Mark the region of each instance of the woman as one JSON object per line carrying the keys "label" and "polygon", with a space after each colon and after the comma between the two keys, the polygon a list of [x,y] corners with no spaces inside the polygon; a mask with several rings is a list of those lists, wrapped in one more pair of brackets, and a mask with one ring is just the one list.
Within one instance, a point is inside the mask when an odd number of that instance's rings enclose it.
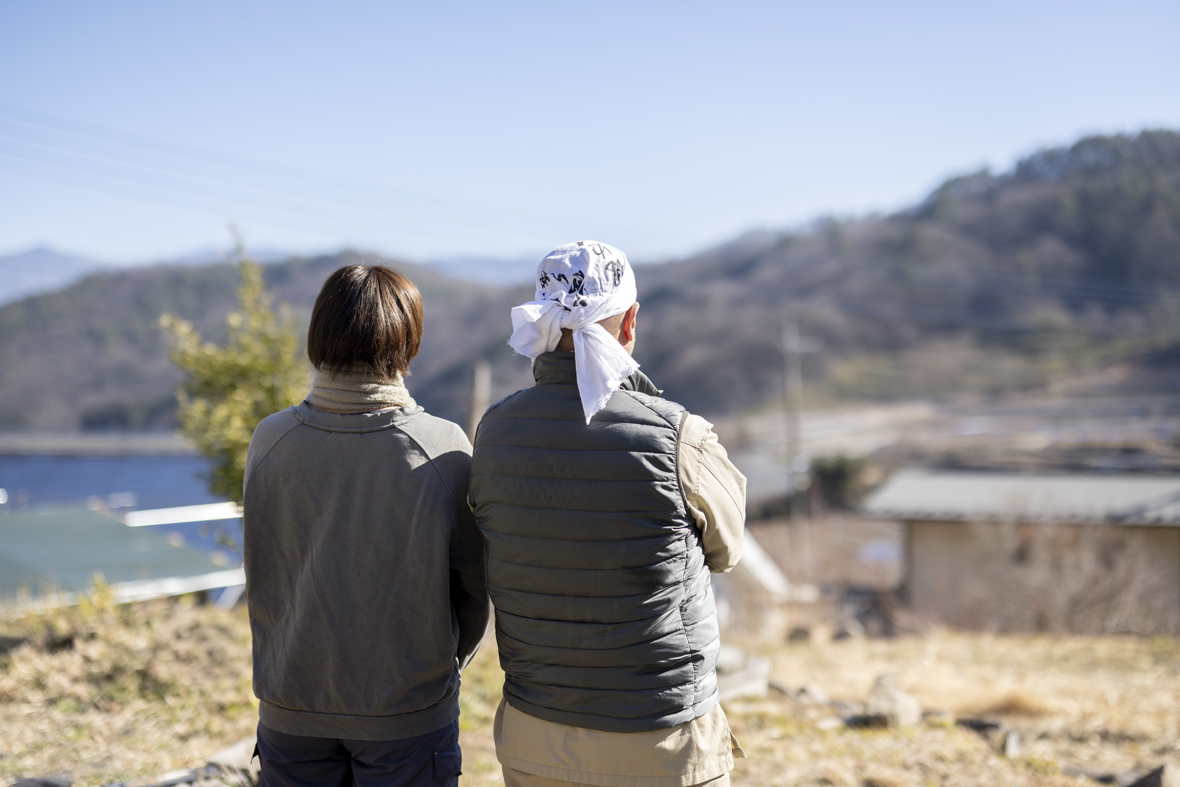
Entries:
{"label": "woman", "polygon": [[244,504],[245,566],[254,655],[254,690],[261,703],[258,739],[263,787],[403,785],[456,785],[460,767],[458,728],[460,671],[477,649],[489,618],[482,540],[466,502],[471,446],[458,425],[427,415],[402,384],[422,337],[423,312],[419,290],[406,277],[382,266],[348,266],[330,275],[315,302],[308,334],[308,355],[316,371],[311,392],[303,403],[265,418],[254,431],[247,457]]}

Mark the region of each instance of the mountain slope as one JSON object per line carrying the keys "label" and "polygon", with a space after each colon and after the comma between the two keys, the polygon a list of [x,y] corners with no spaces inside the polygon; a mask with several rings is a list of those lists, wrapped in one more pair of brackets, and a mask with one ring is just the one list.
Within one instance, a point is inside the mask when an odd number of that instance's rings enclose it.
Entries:
{"label": "mountain slope", "polygon": [[[1180,359],[1180,133],[1157,131],[1128,136],[1087,138],[1068,148],[1038,152],[1004,174],[978,173],[950,180],[917,207],[897,214],[819,223],[800,233],[754,233],[682,261],[639,267],[640,319],[636,358],[667,395],[700,413],[719,414],[759,405],[781,392],[783,323],[793,321],[821,348],[803,363],[809,390],[831,398],[872,398],[1002,392],[1045,385],[1072,371],[1120,365],[1136,372],[1126,379],[1154,390],[1173,390]],[[232,308],[237,274],[225,264],[196,267],[168,266],[98,273],[68,288],[0,307],[0,427],[91,428],[167,426],[173,419],[172,389],[177,379],[155,321],[165,310],[193,320],[207,338],[218,339],[224,314]],[[427,268],[387,262],[407,273],[422,289],[427,321],[424,343],[407,385],[432,413],[463,421],[473,360],[482,356],[493,363],[493,399],[529,383],[529,364],[507,348],[510,307],[532,296],[529,287],[507,289],[447,278]],[[342,264],[377,259],[346,252],[267,265],[267,284],[305,327],[314,298],[326,275]]]}
{"label": "mountain slope", "polygon": [[[820,223],[804,233],[754,234],[689,259],[639,271],[643,326],[637,358],[660,374],[660,384],[678,392],[686,405],[708,412],[753,406],[782,389],[781,340],[784,319],[798,320],[804,332],[824,348],[806,363],[809,377],[828,381],[844,360],[868,354],[882,360],[931,342],[968,342],[986,351],[1008,351],[1052,371],[1096,346],[1121,341],[1154,348],[1175,338],[1177,322],[1175,303],[1180,291],[1180,133],[1161,131],[1129,136],[1087,138],[1070,147],[1039,152],[1002,175],[980,173],[948,181],[915,209],[893,215]],[[873,396],[882,391],[850,389],[849,394]]]}
{"label": "mountain slope", "polygon": [[[174,388],[179,376],[167,358],[165,338],[155,325],[160,313],[171,312],[193,321],[207,340],[221,339],[225,313],[233,309],[238,274],[230,264],[218,264],[195,267],[163,266],[100,273],[60,291],[30,298],[0,308],[0,428],[126,428],[163,427],[174,423]],[[410,390],[434,411],[460,419],[466,406],[471,359],[478,354],[503,359],[511,354],[507,347],[500,348],[509,302],[521,296],[503,290],[453,281],[421,268],[384,260],[404,272],[421,288],[426,307],[426,328],[421,354],[412,367]],[[311,258],[299,258],[265,267],[267,284],[278,302],[288,304],[304,332],[314,299],[328,274],[342,265],[375,259],[347,253]],[[527,364],[515,367],[517,378],[527,376]],[[512,367],[497,374],[497,383]]]}

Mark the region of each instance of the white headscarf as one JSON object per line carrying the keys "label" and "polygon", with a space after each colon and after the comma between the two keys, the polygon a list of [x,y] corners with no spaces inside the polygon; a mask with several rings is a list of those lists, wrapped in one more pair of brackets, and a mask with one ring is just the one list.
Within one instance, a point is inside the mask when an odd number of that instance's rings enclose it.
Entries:
{"label": "white headscarf", "polygon": [[592,241],[579,241],[559,247],[546,256],[537,268],[535,299],[512,309],[513,334],[508,342],[516,352],[532,359],[557,347],[563,328],[572,330],[579,392],[587,424],[604,407],[612,394],[639,366],[619,342],[597,323],[627,310],[638,299],[634,274],[624,252],[608,245]]}

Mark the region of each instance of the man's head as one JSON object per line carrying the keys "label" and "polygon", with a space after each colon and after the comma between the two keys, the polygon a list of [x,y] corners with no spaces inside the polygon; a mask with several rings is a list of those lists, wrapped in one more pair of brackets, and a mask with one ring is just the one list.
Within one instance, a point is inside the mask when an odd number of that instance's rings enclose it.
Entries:
{"label": "man's head", "polygon": [[423,310],[420,293],[409,279],[386,267],[353,265],[341,268],[328,277],[314,305],[308,332],[308,356],[314,367],[330,372],[368,367],[381,376],[391,378],[407,373],[410,362],[418,352],[422,338]]}
{"label": "man's head", "polygon": [[624,253],[606,244],[592,241],[579,241],[559,247],[546,256],[537,268],[535,299],[512,309],[513,334],[508,343],[518,352],[535,360],[541,355],[556,350],[573,350],[577,355],[578,385],[587,422],[605,403],[624,380],[638,369],[638,364],[629,356],[635,341],[636,316],[638,308],[634,273]]}
{"label": "man's head", "polygon": [[606,244],[592,241],[579,241],[561,246],[548,254],[538,266],[535,281],[535,302],[554,303],[561,307],[561,313],[556,322],[560,323],[561,335],[556,342],[541,351],[564,350],[576,350],[572,332],[593,323],[598,324],[630,351],[629,344],[633,344],[634,315],[627,317],[636,305],[636,291],[634,273],[624,253]]}

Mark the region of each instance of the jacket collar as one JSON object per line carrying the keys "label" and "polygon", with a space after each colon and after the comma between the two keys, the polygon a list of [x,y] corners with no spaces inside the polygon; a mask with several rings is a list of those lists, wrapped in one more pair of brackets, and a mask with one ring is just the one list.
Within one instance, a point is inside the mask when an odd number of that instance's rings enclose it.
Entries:
{"label": "jacket collar", "polygon": [[323,431],[358,433],[378,431],[395,427],[405,423],[423,412],[424,408],[416,405],[370,412],[354,413],[333,413],[314,409],[305,401],[291,408],[293,416],[303,424]]}
{"label": "jacket collar", "polygon": [[[573,351],[555,351],[539,355],[534,361],[533,371],[536,384],[577,385],[575,358]],[[629,390],[656,396],[662,396],[663,391],[657,388],[643,372],[637,370],[620,384],[620,390]]]}

